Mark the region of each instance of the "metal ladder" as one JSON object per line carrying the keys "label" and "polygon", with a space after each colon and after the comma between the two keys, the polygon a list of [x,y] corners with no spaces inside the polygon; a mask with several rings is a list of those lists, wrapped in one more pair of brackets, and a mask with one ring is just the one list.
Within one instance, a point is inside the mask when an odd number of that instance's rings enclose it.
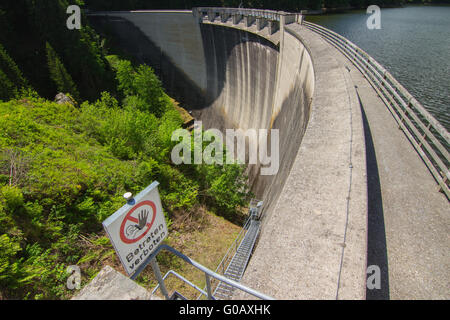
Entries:
{"label": "metal ladder", "polygon": [[176,291],[170,298],[164,285],[161,287],[167,277],[173,275],[201,293],[197,298],[197,301],[203,297],[216,300],[230,300],[236,288],[256,297],[264,299],[272,299],[272,298],[241,285],[239,283],[244,273],[256,242],[260,229],[263,201],[252,199],[250,203],[249,215],[241,231],[230,247],[214,272],[210,271],[174,249],[164,244],[159,247],[170,251],[180,257],[187,262],[205,272],[206,280],[206,286],[203,290],[171,269],[162,277],[159,273],[159,268],[153,265],[156,274],[160,275],[158,279],[159,284],[154,288],[153,293],[160,287],[167,299],[187,299]]}
{"label": "metal ladder", "polygon": [[[224,276],[229,279],[239,282],[243,275],[246,268],[254,247],[260,228],[260,221],[252,219],[245,235],[230,263],[225,271]],[[229,300],[232,296],[235,288],[223,282],[220,282],[213,294],[216,299],[225,300]]]}

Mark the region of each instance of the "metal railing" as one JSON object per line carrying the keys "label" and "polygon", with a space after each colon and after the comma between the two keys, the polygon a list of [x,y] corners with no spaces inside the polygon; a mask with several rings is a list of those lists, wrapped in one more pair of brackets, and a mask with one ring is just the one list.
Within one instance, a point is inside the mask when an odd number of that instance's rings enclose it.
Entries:
{"label": "metal railing", "polygon": [[386,105],[405,134],[421,157],[444,193],[450,200],[450,191],[449,187],[450,173],[449,167],[450,159],[449,153],[450,137],[449,133],[404,87],[382,66],[368,54],[346,38],[330,30],[318,25],[309,22],[303,21],[302,25],[320,35],[345,55],[362,73],[376,91]]}
{"label": "metal railing", "polygon": [[198,12],[200,16],[207,15],[210,13],[216,14],[224,14],[233,15],[233,14],[245,16],[260,17],[275,21],[280,21],[280,15],[286,14],[283,12],[281,12],[270,10],[248,9],[244,8],[234,8],[212,7],[196,7],[191,10]]}
{"label": "metal railing", "polygon": [[236,289],[243,291],[255,297],[265,300],[273,300],[273,298],[243,285],[235,281],[229,279],[207,268],[190,258],[173,248],[165,244],[162,244],[153,252],[131,277],[134,280],[145,268],[149,264],[151,264],[154,272],[159,284],[159,288],[165,297],[169,299],[168,292],[164,284],[164,280],[171,274],[175,274],[175,272],[168,273],[163,279],[160,273],[156,261],[156,257],[161,250],[165,250],[170,252],[204,273],[206,282],[206,292],[202,290],[178,274],[176,276],[189,284],[206,296],[210,300],[215,300],[211,285],[211,278],[216,279],[229,285]]}
{"label": "metal railing", "polygon": [[[250,216],[246,221],[242,229],[236,238],[230,246],[226,253],[219,264],[215,270],[215,272],[219,274],[224,275],[227,267],[236,253],[238,249],[240,244],[244,238],[247,232],[251,221]],[[220,283],[220,281],[215,279],[211,282],[213,293],[217,287]],[[203,295],[199,295],[196,299],[200,299]]]}

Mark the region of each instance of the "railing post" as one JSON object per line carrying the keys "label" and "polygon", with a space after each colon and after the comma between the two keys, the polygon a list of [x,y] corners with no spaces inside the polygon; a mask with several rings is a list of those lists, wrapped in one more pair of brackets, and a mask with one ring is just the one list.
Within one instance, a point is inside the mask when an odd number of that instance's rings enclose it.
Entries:
{"label": "railing post", "polygon": [[156,257],[154,257],[150,262],[150,264],[153,270],[155,276],[158,282],[162,293],[166,299],[166,300],[170,300],[168,292],[165,286],[163,278],[162,278],[160,270],[156,260]]}
{"label": "railing post", "polygon": [[239,13],[233,13],[232,16],[233,24],[235,25],[239,23],[240,23],[240,22],[242,19],[242,15]]}
{"label": "railing post", "polygon": [[266,19],[261,17],[258,17],[256,18],[257,30],[260,31],[266,26],[267,21]]}
{"label": "railing post", "polygon": [[[426,139],[427,135],[425,130],[424,133],[422,136],[423,139]],[[431,123],[429,123],[427,127],[427,128],[429,131],[431,127]],[[422,148],[422,141],[419,141],[419,147]]]}
{"label": "railing post", "polygon": [[211,284],[210,277],[207,273],[205,273],[206,285],[208,297],[208,300],[213,300],[212,292],[211,288]]}
{"label": "railing post", "polygon": [[412,104],[411,103],[411,98],[409,98],[408,101],[407,107],[410,108],[411,108]]}
{"label": "railing post", "polygon": [[[398,123],[398,128],[404,131],[407,136],[425,162],[440,185],[440,189],[444,191],[447,197],[450,198],[450,187],[446,184],[449,178],[441,179],[442,170],[440,176],[437,170],[445,167],[446,175],[449,175],[448,166],[449,157],[445,146],[440,143],[439,138],[435,133],[430,131],[432,127],[436,129],[437,133],[449,143],[450,137],[447,132],[422,105],[410,95],[408,91],[400,85],[390,73],[378,64],[378,62],[365,52],[349,41],[344,40],[345,45],[345,49],[341,50],[339,43],[336,45],[335,41],[328,38],[335,33],[327,29],[305,21],[304,26],[320,35],[327,41],[344,53],[363,73],[365,77],[377,91],[379,88],[382,92],[377,92],[389,109],[394,108],[393,114]],[[441,156],[437,154],[432,150],[434,147],[438,148],[441,152],[445,161],[442,161]],[[425,117],[429,123],[427,127],[420,118],[421,116]],[[428,155],[422,153],[419,148],[423,150],[427,149],[432,154]],[[353,48],[352,52],[348,52],[348,48]],[[428,143],[427,138],[431,140],[431,145]],[[420,129],[424,130],[424,133],[420,133]],[[417,123],[411,122],[416,119]],[[379,84],[377,79],[381,79]],[[399,99],[399,105],[396,103]],[[414,118],[412,120],[409,115]],[[409,132],[410,128],[413,132]],[[387,88],[386,93],[384,88]],[[418,120],[414,117],[419,117]],[[387,101],[388,98],[391,102]]]}
{"label": "railing post", "polygon": [[[284,33],[285,24],[286,24],[285,16],[282,12],[279,17],[280,17],[280,31],[281,35],[285,34]],[[280,36],[282,37],[284,36]]]}
{"label": "railing post", "polygon": [[249,14],[245,16],[245,19],[246,27],[251,27],[256,20],[255,16],[254,16],[250,14]]}

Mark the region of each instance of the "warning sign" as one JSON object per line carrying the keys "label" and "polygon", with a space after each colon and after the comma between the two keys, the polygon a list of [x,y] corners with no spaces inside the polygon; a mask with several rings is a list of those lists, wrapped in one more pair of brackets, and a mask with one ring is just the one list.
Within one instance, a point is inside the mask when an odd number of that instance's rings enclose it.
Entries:
{"label": "warning sign", "polygon": [[128,275],[133,275],[136,271],[158,247],[167,236],[168,234],[159,194],[157,187],[159,183],[154,182],[139,194],[102,223]]}

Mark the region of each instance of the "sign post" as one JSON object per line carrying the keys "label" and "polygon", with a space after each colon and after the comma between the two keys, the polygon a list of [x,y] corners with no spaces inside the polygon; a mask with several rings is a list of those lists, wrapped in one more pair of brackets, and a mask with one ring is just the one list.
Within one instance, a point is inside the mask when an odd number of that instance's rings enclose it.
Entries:
{"label": "sign post", "polygon": [[160,289],[165,298],[168,300],[170,299],[169,294],[165,286],[163,277],[162,276],[158,265],[156,259],[156,257],[153,257],[150,262],[150,264],[156,277],[159,284]]}
{"label": "sign post", "polygon": [[[144,263],[148,263],[147,259],[160,245],[167,236],[168,232],[158,190],[159,183],[155,181],[134,198],[130,194],[126,194],[128,201],[126,204],[103,222],[103,226],[111,241],[127,274],[133,278],[137,277]],[[150,262],[159,282],[161,277],[155,256]],[[164,295],[166,296],[168,290],[165,290],[164,283],[160,283]]]}

